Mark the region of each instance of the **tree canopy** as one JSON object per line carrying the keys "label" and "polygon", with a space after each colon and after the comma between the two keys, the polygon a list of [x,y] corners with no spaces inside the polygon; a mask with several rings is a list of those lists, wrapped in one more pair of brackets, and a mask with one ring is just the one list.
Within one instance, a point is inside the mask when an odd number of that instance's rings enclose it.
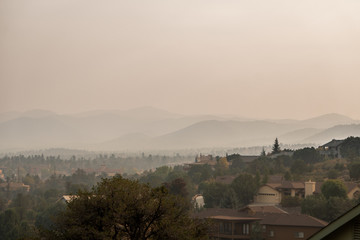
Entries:
{"label": "tree canopy", "polygon": [[327,180],[321,187],[321,191],[323,195],[324,195],[326,199],[330,199],[328,198],[333,197],[347,198],[347,192],[346,187],[343,182],[342,182],[339,180]]}
{"label": "tree canopy", "polygon": [[280,152],[281,150],[280,151],[280,146],[278,140],[278,138],[276,138],[274,142],[274,144],[272,148],[272,154],[275,154]]}
{"label": "tree canopy", "polygon": [[205,239],[206,224],[190,217],[188,211],[188,207],[182,197],[169,194],[165,187],[152,188],[147,184],[142,184],[137,181],[125,179],[120,176],[117,176],[111,179],[104,179],[99,183],[90,191],[79,191],[77,196],[68,203],[65,211],[60,214],[56,220],[56,224],[54,228],[48,232],[49,239],[127,239],[131,240],[162,239]]}

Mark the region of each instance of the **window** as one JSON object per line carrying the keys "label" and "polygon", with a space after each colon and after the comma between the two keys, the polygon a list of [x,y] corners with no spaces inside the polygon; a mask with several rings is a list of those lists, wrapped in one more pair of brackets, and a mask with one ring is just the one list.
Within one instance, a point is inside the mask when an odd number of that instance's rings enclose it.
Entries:
{"label": "window", "polygon": [[249,235],[249,224],[243,224],[243,235]]}
{"label": "window", "polygon": [[304,232],[295,232],[294,237],[297,238],[304,238]]}
{"label": "window", "polygon": [[273,230],[270,230],[269,233],[269,237],[274,237],[274,235],[275,235]]}
{"label": "window", "polygon": [[232,234],[232,223],[230,222],[221,222],[220,225],[220,233],[227,234]]}
{"label": "window", "polygon": [[267,193],[258,193],[258,195],[263,196],[274,196],[277,194]]}
{"label": "window", "polygon": [[266,225],[262,225],[262,232],[266,232]]}

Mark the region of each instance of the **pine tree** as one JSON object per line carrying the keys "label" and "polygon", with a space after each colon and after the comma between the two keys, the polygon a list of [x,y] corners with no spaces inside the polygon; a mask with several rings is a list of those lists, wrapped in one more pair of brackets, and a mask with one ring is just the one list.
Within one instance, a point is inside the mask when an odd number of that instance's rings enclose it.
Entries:
{"label": "pine tree", "polygon": [[272,154],[275,154],[280,152],[281,151],[280,148],[278,141],[278,138],[276,138],[274,144],[272,148]]}

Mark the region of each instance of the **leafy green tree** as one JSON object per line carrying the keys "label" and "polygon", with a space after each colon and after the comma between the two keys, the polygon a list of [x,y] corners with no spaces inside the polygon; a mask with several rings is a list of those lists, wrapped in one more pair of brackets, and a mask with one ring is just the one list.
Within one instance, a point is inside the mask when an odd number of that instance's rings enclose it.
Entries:
{"label": "leafy green tree", "polygon": [[188,197],[188,192],[186,188],[186,183],[183,178],[178,178],[176,179],[175,179],[169,183],[165,183],[164,185],[168,190],[170,194],[181,196],[185,199],[189,198]]}
{"label": "leafy green tree", "polygon": [[278,138],[276,138],[273,145],[272,150],[272,154],[280,153],[281,150],[280,147],[278,140]]}
{"label": "leafy green tree", "polygon": [[65,210],[66,206],[64,203],[60,202],[55,202],[57,203],[53,204],[37,215],[36,218],[35,225],[38,230],[42,232],[45,231],[50,231],[55,229],[56,225],[55,220],[57,215],[58,215],[63,211]]}
{"label": "leafy green tree", "polygon": [[347,192],[346,187],[342,181],[338,180],[329,180],[325,182],[324,182],[322,186],[321,187],[321,191],[327,200],[328,199],[331,197],[338,197],[346,199],[347,197]]}
{"label": "leafy green tree", "polygon": [[9,209],[0,214],[0,233],[1,239],[8,240],[14,239],[18,239],[19,237],[19,228],[20,220],[14,209]]}
{"label": "leafy green tree", "polygon": [[224,193],[228,187],[228,186],[223,184],[212,181],[210,182],[202,182],[199,186],[199,192],[202,193],[203,197],[204,197],[205,207],[208,208],[219,207]]}
{"label": "leafy green tree", "polygon": [[206,239],[206,226],[190,217],[187,209],[187,205],[182,198],[168,194],[165,187],[152,188],[146,184],[142,184],[137,181],[125,179],[120,176],[117,176],[111,179],[104,179],[91,191],[79,191],[77,197],[68,203],[66,209],[57,219],[55,229],[51,230],[45,237],[49,239],[125,239],[133,240],[162,239]]}
{"label": "leafy green tree", "polygon": [[323,220],[330,221],[331,221],[335,219],[347,211],[355,205],[356,204],[352,201],[348,199],[341,197],[330,197],[327,202],[327,215],[325,219]]}
{"label": "leafy green tree", "polygon": [[220,201],[220,207],[224,208],[228,208],[235,209],[239,208],[239,204],[235,191],[231,188],[228,187],[224,192],[222,197]]}
{"label": "leafy green tree", "polygon": [[309,215],[323,220],[327,219],[327,213],[328,209],[327,208],[327,201],[325,197],[321,194],[317,195],[312,195],[308,196],[302,201],[301,208],[301,212]]}
{"label": "leafy green tree", "polygon": [[346,158],[351,159],[353,159],[357,157],[360,157],[360,137],[347,137],[349,138],[345,139],[341,146],[341,155]]}
{"label": "leafy green tree", "polygon": [[281,205],[284,207],[296,207],[301,206],[301,199],[298,197],[284,196],[281,201]]}
{"label": "leafy green tree", "polygon": [[210,165],[206,164],[202,165],[195,165],[191,166],[188,172],[188,174],[191,179],[193,183],[198,184],[203,181],[205,181],[209,179],[213,176],[213,171]]}
{"label": "leafy green tree", "polygon": [[310,148],[308,147],[305,148],[296,150],[293,155],[293,158],[296,160],[300,159],[301,160],[308,164],[313,164],[319,162],[323,160],[323,158],[317,150],[313,147]]}
{"label": "leafy green tree", "polygon": [[251,175],[247,174],[242,174],[235,178],[231,185],[232,190],[233,189],[237,196],[238,200],[241,205],[246,205],[252,202],[255,194],[256,194],[259,186],[258,187],[257,179]]}

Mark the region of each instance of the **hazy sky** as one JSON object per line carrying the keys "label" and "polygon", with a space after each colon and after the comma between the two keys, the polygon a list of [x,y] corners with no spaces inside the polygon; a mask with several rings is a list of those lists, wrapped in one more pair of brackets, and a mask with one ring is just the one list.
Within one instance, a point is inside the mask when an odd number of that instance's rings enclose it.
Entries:
{"label": "hazy sky", "polygon": [[239,0],[120,0],[113,1],[69,0],[0,0],[0,112],[46,109],[61,113],[67,113],[99,109],[126,109],[143,106],[153,106],[180,113],[197,113],[232,114],[251,117],[292,118],[306,118],[326,113],[337,112],[360,120],[360,1],[356,0],[308,0],[253,0],[249,1]]}

